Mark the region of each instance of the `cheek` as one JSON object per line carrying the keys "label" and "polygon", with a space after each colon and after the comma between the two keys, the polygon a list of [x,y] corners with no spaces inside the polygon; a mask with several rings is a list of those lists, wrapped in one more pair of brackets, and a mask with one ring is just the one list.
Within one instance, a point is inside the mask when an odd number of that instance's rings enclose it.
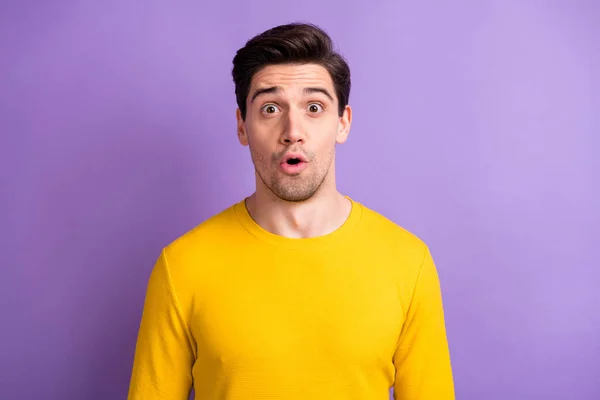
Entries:
{"label": "cheek", "polygon": [[249,142],[254,145],[255,148],[267,148],[277,135],[276,134],[277,130],[275,125],[272,123],[263,123],[265,122],[259,124],[255,123],[248,126],[247,134]]}
{"label": "cheek", "polygon": [[335,116],[328,116],[326,121],[320,122],[320,130],[326,133],[327,140],[335,141],[339,134],[340,130],[340,126],[339,119]]}
{"label": "cheek", "polygon": [[336,143],[337,131],[330,131],[320,139],[318,145],[313,149],[317,152],[317,156],[320,162],[328,165],[335,152]]}
{"label": "cheek", "polygon": [[249,142],[249,147],[252,159],[255,164],[259,164],[263,165],[267,163],[270,158],[271,153],[265,143],[255,136],[250,135],[248,136]]}

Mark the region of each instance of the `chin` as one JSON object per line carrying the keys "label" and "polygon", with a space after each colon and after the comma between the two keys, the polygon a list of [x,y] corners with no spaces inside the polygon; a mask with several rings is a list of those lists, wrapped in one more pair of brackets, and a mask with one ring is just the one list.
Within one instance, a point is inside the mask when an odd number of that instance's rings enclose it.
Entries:
{"label": "chin", "polygon": [[306,201],[310,199],[315,195],[319,188],[311,188],[307,190],[300,190],[296,191],[292,190],[286,190],[280,187],[275,186],[270,188],[271,192],[280,199],[288,202],[292,202],[296,203]]}
{"label": "chin", "polygon": [[280,199],[287,202],[292,203],[299,203],[304,202],[309,200],[313,197],[313,193],[309,195],[305,196],[294,196],[290,197],[284,196],[276,196]]}

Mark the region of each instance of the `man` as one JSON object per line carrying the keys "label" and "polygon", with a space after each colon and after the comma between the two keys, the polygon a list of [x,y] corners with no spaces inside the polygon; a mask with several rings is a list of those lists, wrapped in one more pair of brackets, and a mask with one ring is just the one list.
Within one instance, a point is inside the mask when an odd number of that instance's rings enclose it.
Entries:
{"label": "man", "polygon": [[233,58],[233,71],[237,100],[237,134],[241,144],[249,147],[255,169],[256,189],[252,195],[211,218],[168,245],[161,254],[150,276],[138,339],[129,394],[129,400],[186,400],[193,385],[197,400],[337,399],[386,400],[393,386],[396,399],[443,400],[455,398],[441,295],[436,268],[427,246],[421,240],[384,217],[337,191],[335,179],[335,147],[347,140],[353,116],[349,104],[350,72],[345,60],[333,51],[331,41],[325,32],[312,25],[292,24],[273,28],[250,40]]}

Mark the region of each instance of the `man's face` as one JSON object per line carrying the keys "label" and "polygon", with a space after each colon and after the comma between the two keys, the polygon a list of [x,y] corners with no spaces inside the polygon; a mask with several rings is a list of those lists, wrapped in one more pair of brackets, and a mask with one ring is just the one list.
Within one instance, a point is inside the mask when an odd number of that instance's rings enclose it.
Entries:
{"label": "man's face", "polygon": [[252,80],[249,94],[246,100],[247,110],[244,122],[238,109],[237,115],[238,125],[238,136],[241,143],[250,147],[251,156],[257,175],[257,185],[262,185],[280,199],[292,202],[298,202],[306,200],[328,185],[335,185],[334,170],[335,143],[344,143],[349,132],[351,117],[351,109],[347,106],[341,118],[338,113],[338,104],[332,79],[324,67],[314,64],[278,65],[268,66],[256,73]]}

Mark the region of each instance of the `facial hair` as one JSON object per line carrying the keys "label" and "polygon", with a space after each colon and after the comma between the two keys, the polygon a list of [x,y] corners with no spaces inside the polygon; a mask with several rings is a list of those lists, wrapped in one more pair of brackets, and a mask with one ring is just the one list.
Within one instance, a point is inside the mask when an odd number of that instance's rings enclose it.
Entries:
{"label": "facial hair", "polygon": [[[313,152],[301,151],[297,151],[294,149],[286,149],[280,153],[272,153],[270,160],[256,153],[250,148],[253,163],[257,174],[265,186],[278,198],[287,202],[301,202],[306,201],[313,197],[321,188],[326,180],[333,160],[334,149],[332,148],[328,155],[327,159],[320,162]],[[308,160],[310,171],[305,171],[295,176],[282,175],[278,170],[278,166],[285,154],[291,152],[300,153]]]}

